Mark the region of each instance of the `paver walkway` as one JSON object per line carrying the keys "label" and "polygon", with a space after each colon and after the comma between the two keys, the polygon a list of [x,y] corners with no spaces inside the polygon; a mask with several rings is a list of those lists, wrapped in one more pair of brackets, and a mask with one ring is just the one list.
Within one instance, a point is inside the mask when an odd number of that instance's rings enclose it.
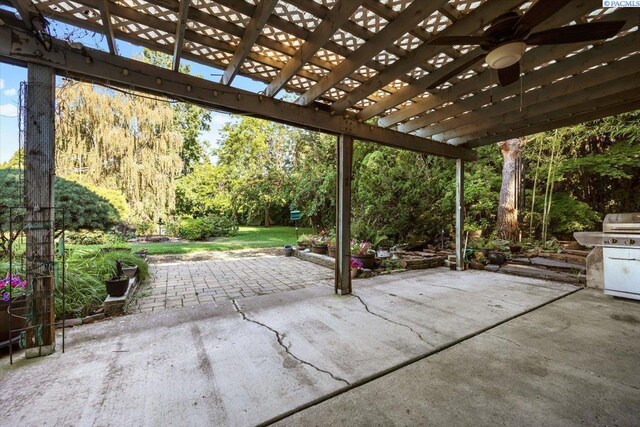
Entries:
{"label": "paver walkway", "polygon": [[333,270],[293,257],[275,256],[261,256],[259,257],[221,259],[159,264],[150,264],[151,279],[139,292],[136,300],[128,310],[132,313],[158,311],[170,308],[193,306],[201,303],[225,300],[319,286],[332,286]]}

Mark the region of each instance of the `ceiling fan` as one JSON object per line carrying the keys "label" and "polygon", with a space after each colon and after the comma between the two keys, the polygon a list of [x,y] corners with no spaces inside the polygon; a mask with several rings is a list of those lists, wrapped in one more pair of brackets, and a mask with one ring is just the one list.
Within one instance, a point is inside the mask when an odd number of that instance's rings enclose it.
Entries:
{"label": "ceiling fan", "polygon": [[[517,81],[520,75],[520,60],[525,51],[527,46],[536,45],[565,44],[600,40],[612,37],[618,33],[624,25],[626,21],[617,21],[595,22],[567,26],[531,33],[533,29],[569,3],[571,0],[538,0],[522,15],[516,12],[508,12],[494,19],[482,36],[448,36],[436,37],[427,43],[434,45],[478,45],[487,53],[473,59],[463,69],[467,68],[484,56],[486,63],[493,69],[497,69],[500,85],[506,86]],[[455,70],[456,74],[461,71],[461,67]]]}

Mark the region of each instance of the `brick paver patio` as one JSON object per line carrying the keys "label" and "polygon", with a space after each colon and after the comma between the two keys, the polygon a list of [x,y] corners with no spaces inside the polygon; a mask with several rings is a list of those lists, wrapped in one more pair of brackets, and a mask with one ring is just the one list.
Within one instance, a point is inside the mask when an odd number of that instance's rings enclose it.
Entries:
{"label": "brick paver patio", "polygon": [[128,309],[130,313],[157,311],[170,308],[194,306],[198,304],[257,295],[262,295],[314,286],[332,286],[333,270],[294,257],[274,256],[262,256],[258,257],[223,259],[157,264],[150,264],[151,277],[138,292],[137,298]]}

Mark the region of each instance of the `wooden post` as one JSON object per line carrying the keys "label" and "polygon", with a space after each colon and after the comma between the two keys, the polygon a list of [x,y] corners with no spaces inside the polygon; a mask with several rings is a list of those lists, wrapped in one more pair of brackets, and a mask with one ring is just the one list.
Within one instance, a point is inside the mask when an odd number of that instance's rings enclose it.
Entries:
{"label": "wooden post", "polygon": [[456,161],[456,227],[455,231],[456,241],[456,266],[457,270],[464,270],[464,189],[464,160],[458,158]]}
{"label": "wooden post", "polygon": [[335,275],[335,293],[343,295],[350,294],[352,291],[350,269],[350,235],[351,201],[352,161],[353,147],[353,136],[343,134],[338,137],[337,152],[337,176],[336,219],[336,252]]}
{"label": "wooden post", "polygon": [[24,192],[26,247],[26,277],[29,291],[31,291],[29,303],[30,319],[26,336],[26,358],[48,355],[55,351],[54,296],[54,208],[55,140],[54,111],[55,99],[55,73],[53,68],[30,63],[28,67],[28,82],[26,94],[26,134],[24,152],[25,157]]}

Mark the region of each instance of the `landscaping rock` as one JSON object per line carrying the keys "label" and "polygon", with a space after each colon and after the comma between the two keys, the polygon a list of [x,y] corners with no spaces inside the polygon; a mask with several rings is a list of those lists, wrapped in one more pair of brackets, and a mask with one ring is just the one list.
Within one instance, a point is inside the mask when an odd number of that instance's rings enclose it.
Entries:
{"label": "landscaping rock", "polygon": [[64,327],[67,328],[77,326],[83,324],[83,319],[81,318],[74,318],[70,319],[65,319],[64,322],[57,322],[55,327],[59,328],[63,327],[63,323],[64,323]]}
{"label": "landscaping rock", "polygon": [[497,272],[500,270],[500,266],[499,265],[489,264],[490,265],[486,265],[484,269],[485,269],[485,271]]}
{"label": "landscaping rock", "polygon": [[99,313],[82,318],[82,323],[84,324],[88,324],[93,323],[97,321],[102,320],[106,317],[104,313]]}

